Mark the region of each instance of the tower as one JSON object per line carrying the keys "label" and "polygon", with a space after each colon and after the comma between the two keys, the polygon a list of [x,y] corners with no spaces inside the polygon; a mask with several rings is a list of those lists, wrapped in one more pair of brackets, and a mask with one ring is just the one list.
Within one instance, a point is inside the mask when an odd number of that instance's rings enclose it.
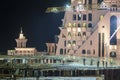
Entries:
{"label": "tower", "polygon": [[25,37],[23,33],[22,29],[22,27],[19,35],[19,38],[17,39],[15,39],[17,44],[17,48],[26,48],[26,44],[27,40]]}

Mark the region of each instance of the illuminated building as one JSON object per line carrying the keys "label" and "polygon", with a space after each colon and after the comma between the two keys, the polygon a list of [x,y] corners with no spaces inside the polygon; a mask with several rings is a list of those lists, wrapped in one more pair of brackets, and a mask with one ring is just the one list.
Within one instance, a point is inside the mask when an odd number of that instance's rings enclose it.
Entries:
{"label": "illuminated building", "polygon": [[20,31],[19,38],[17,39],[15,39],[17,44],[17,48],[16,46],[15,50],[8,50],[8,55],[35,55],[37,52],[38,51],[34,48],[30,48],[26,47],[27,40],[24,35],[21,27],[21,33]]}
{"label": "illuminated building", "polygon": [[[15,56],[6,56],[0,57],[0,61],[4,63],[5,64],[1,64],[0,68],[1,72],[2,75],[5,71],[4,67],[1,66],[3,65],[8,67],[12,70],[14,66],[14,70],[16,76],[17,75],[24,77],[32,77],[30,76],[39,77],[56,77],[54,76],[61,77],[76,77],[85,76],[83,77],[93,76],[98,77],[94,80],[103,80],[98,78],[102,75],[104,75],[105,80],[120,80],[120,75],[119,77],[120,69],[120,60],[119,62],[120,54],[120,32],[119,28],[120,24],[119,20],[120,16],[120,4],[118,0],[105,0],[101,2],[97,0],[71,0],[71,6],[67,5],[66,7],[56,7],[48,8],[46,12],[54,12],[65,11],[64,19],[62,19],[63,23],[61,27],[59,27],[60,31],[60,33],[58,36],[58,42],[56,43],[46,43],[47,47],[47,52],[44,53],[48,55],[45,55],[41,53],[39,55],[34,53],[30,56],[28,56],[30,54],[23,51],[25,48],[25,51],[30,50],[26,48],[26,43],[27,39],[23,36],[22,30],[18,39],[16,39],[17,43],[17,49],[16,47],[14,52],[13,50],[7,55],[14,55],[11,53],[18,54]],[[20,53],[13,53],[21,51],[22,49],[23,55]],[[111,38],[111,37],[115,32],[117,29],[117,33]],[[11,64],[15,64],[17,65],[13,65],[11,68]],[[17,72],[18,68],[20,70]],[[80,80],[84,80],[86,79],[82,79]]]}
{"label": "illuminated building", "polygon": [[[118,0],[105,0],[100,3],[99,0],[71,0],[71,4],[70,7],[66,7],[65,16],[64,14],[63,24],[60,28],[60,33],[58,36],[58,43],[56,43],[56,55],[65,55],[80,56],[95,57],[99,57],[104,58],[102,57],[114,58],[112,57],[119,59],[120,53],[120,30],[118,30],[116,34],[113,36],[111,40],[110,39],[110,38],[115,31],[120,25],[120,19],[119,21],[120,15],[120,5]],[[107,46],[108,50],[107,52],[106,48]],[[59,8],[58,9],[59,11]]]}

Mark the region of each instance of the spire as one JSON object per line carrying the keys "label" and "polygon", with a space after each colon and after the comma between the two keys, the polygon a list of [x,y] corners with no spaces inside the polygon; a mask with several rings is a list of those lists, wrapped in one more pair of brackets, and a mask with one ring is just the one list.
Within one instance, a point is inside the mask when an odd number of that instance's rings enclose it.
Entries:
{"label": "spire", "polygon": [[21,30],[20,33],[23,34],[22,28],[21,26]]}
{"label": "spire", "polygon": [[22,26],[21,29],[19,36],[19,39],[25,39],[25,37],[23,33]]}

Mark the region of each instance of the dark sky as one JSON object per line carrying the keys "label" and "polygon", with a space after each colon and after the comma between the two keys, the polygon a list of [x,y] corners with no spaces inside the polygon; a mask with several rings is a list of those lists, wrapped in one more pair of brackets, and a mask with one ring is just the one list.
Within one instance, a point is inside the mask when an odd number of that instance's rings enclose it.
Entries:
{"label": "dark sky", "polygon": [[25,35],[28,39],[27,47],[36,47],[38,51],[44,50],[45,48],[45,43],[48,42],[54,42],[54,36],[59,34],[59,29],[57,28],[61,25],[62,25],[61,19],[64,17],[64,12],[56,13],[45,13],[46,8],[50,6],[63,6],[68,3],[69,3],[69,0],[2,0],[0,3],[0,52],[7,52],[8,49],[15,49],[13,48],[17,46],[16,45],[15,38],[18,38],[21,26],[23,27],[23,31]]}

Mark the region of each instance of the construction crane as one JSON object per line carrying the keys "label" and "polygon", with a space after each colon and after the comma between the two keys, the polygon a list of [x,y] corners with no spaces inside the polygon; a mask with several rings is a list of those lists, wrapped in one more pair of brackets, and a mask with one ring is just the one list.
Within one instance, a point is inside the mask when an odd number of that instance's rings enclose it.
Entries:
{"label": "construction crane", "polygon": [[66,6],[60,7],[48,7],[46,11],[46,13],[54,12],[53,13],[63,12],[70,8],[71,8],[71,6],[67,4]]}
{"label": "construction crane", "polygon": [[[46,9],[46,13],[55,13],[67,11],[69,10],[70,11],[71,10],[72,12],[73,8],[72,5],[66,4],[65,6],[59,7],[49,7]],[[76,12],[78,8],[80,11],[84,11],[82,10],[84,6],[84,10],[93,9],[98,9],[99,5],[97,4],[87,4],[85,5],[81,3],[78,3],[78,6],[75,7]]]}

